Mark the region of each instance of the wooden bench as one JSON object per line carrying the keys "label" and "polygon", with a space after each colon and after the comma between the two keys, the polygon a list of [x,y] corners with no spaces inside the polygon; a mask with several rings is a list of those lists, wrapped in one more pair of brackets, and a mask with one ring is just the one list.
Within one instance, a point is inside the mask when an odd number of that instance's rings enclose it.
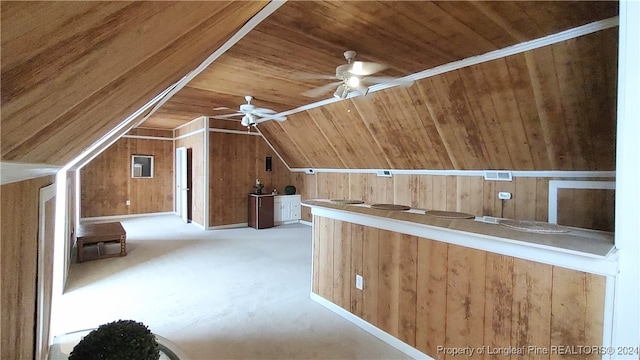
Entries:
{"label": "wooden bench", "polygon": [[[126,233],[120,222],[110,222],[112,223],[81,224],[78,229],[77,236],[77,262],[80,263],[89,260],[101,259],[118,256],[126,256]],[[97,245],[97,249],[98,253],[97,257],[85,258],[85,245]],[[109,253],[105,251],[104,243],[120,243],[120,251]]]}

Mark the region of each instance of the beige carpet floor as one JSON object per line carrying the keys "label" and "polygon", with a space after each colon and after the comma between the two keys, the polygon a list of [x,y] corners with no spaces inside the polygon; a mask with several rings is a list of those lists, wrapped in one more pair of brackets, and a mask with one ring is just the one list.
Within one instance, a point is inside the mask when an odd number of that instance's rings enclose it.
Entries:
{"label": "beige carpet floor", "polygon": [[127,246],[128,256],[72,264],[61,304],[54,309],[54,335],[96,327],[101,324],[120,319],[131,319],[145,323],[152,331],[173,341],[192,359],[406,359],[405,355],[309,299],[311,275],[311,227],[299,224],[285,225],[263,230],[248,228],[205,231],[184,223],[175,215],[164,215],[152,217],[129,218],[122,221],[128,236]]}

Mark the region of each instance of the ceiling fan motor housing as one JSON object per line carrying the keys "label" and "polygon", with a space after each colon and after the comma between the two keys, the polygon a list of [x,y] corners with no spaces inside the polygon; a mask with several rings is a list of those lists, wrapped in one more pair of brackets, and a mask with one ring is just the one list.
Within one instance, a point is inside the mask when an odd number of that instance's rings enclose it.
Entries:
{"label": "ceiling fan motor housing", "polygon": [[355,51],[349,50],[344,52],[344,56],[347,61],[350,62],[354,59],[357,53]]}
{"label": "ceiling fan motor housing", "polygon": [[349,72],[350,65],[348,64],[344,64],[337,67],[336,68],[336,78],[341,79],[343,79],[351,75]]}
{"label": "ceiling fan motor housing", "polygon": [[255,109],[254,105],[250,104],[244,104],[240,106],[240,111],[244,113],[249,113]]}

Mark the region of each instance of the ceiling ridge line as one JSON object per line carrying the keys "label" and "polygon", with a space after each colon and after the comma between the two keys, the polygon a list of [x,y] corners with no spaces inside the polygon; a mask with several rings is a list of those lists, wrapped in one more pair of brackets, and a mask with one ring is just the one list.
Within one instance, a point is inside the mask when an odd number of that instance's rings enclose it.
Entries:
{"label": "ceiling ridge line", "polygon": [[[513,45],[503,48],[438,66],[399,78],[399,80],[411,80],[415,81],[435,76],[444,73],[517,54],[558,43],[564,41],[586,35],[618,26],[619,22],[619,17],[615,16],[610,18],[597,21],[566,30],[529,41]],[[276,116],[285,116],[359,96],[356,92],[352,92],[344,99],[330,98],[302,106],[276,114]],[[386,84],[377,84],[368,88],[370,93],[394,87],[401,85],[388,83]]]}

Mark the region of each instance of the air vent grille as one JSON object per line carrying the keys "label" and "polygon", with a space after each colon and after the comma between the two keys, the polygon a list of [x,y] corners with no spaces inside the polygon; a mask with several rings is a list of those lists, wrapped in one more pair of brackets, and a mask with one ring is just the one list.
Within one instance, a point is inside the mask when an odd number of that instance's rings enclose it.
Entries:
{"label": "air vent grille", "polygon": [[378,170],[377,172],[377,176],[382,177],[392,177],[392,174],[390,170]]}
{"label": "air vent grille", "polygon": [[499,181],[512,181],[512,172],[510,171],[485,171],[484,175],[484,179],[486,180]]}

